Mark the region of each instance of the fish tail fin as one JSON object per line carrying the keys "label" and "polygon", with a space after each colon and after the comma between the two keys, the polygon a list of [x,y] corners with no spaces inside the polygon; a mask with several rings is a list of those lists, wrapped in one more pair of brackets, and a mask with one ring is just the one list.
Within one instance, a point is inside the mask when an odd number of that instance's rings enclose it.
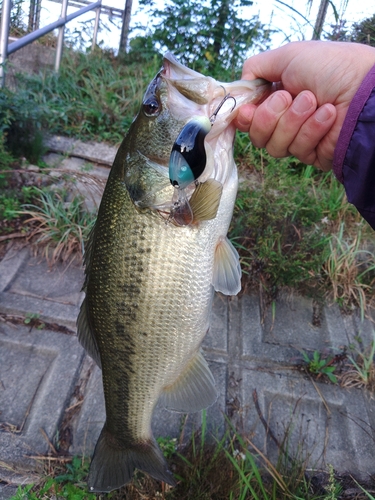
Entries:
{"label": "fish tail fin", "polygon": [[121,448],[114,438],[104,427],[101,433],[96,446],[92,460],[90,470],[88,481],[88,487],[90,492],[109,492],[122,486],[130,481],[136,468],[146,472],[156,479],[163,481],[173,486],[176,483],[164,457],[154,438],[138,443],[131,447],[125,448]]}

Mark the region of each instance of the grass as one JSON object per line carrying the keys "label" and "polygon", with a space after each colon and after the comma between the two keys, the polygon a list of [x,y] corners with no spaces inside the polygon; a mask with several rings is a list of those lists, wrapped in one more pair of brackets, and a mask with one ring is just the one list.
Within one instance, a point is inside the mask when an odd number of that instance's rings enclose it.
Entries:
{"label": "grass", "polygon": [[361,315],[363,320],[367,296],[373,294],[373,286],[375,278],[375,264],[374,253],[361,247],[362,234],[360,229],[348,238],[344,238],[344,223],[341,223],[338,233],[333,235],[329,243],[329,255],[324,265],[324,269],[332,287],[333,300],[348,309],[352,307],[361,309]]}
{"label": "grass", "polygon": [[25,204],[20,214],[27,217],[25,223],[31,226],[31,231],[28,236],[38,247],[43,248],[44,255],[51,266],[59,260],[65,261],[72,257],[83,254],[83,247],[84,241],[86,241],[95,221],[95,216],[87,212],[84,208],[84,200],[79,197],[75,197],[70,201],[66,201],[67,192],[57,192],[45,191],[38,189],[39,197],[39,204]]}
{"label": "grass", "polygon": [[326,375],[331,382],[335,384],[338,382],[336,375],[333,373],[337,367],[332,364],[334,359],[333,356],[323,357],[319,351],[314,351],[311,359],[304,351],[300,351],[306,364],[306,368],[308,372],[319,377],[322,375]]}
{"label": "grass", "polygon": [[286,288],[291,289],[320,301],[336,302],[346,311],[359,306],[363,317],[372,305],[373,286],[375,279],[375,258],[372,231],[351,206],[346,201],[344,189],[334,178],[332,173],[323,173],[292,158],[274,159],[264,152],[254,149],[246,138],[240,135],[240,145],[237,150],[241,182],[229,236],[239,251],[244,275],[244,289],[251,289],[260,284],[270,303],[275,299],[279,291]]}
{"label": "grass", "polygon": [[360,500],[371,497],[371,485],[361,485],[352,478],[338,476],[330,464],[327,471],[318,473],[319,481],[315,471],[306,472],[304,461],[290,459],[288,466],[282,452],[276,464],[272,464],[254,444],[236,432],[230,431],[221,439],[214,439],[208,434],[204,423],[200,433],[193,433],[188,444],[176,447],[176,441],[167,438],[159,439],[166,447],[164,452],[177,481],[177,486],[173,488],[136,470],[132,482],[119,490],[106,494],[96,495],[88,492],[86,483],[89,467],[89,461],[83,457],[50,457],[43,460],[45,472],[34,485],[20,486],[11,500],[45,500],[55,498],[67,498],[71,500],[93,500],[97,498],[116,500],[124,499],[131,500],[149,499],[185,500],[333,500],[343,498]]}
{"label": "grass", "polygon": [[98,49],[88,55],[67,49],[64,54],[60,75],[51,72],[38,76],[18,75],[18,90],[24,97],[22,102],[32,102],[40,114],[39,122],[45,126],[48,125],[48,130],[53,133],[62,132],[66,135],[78,138],[101,140],[117,144],[121,142],[127,129],[138,111],[146,88],[161,66],[161,58],[153,58],[145,64],[134,64],[123,58],[115,58],[112,53]]}
{"label": "grass", "polygon": [[349,364],[341,379],[341,385],[344,387],[350,387],[365,388],[374,393],[375,389],[375,331],[373,331],[373,339],[369,346],[365,347],[360,343],[362,345],[362,349],[351,346],[352,355],[348,355]]}

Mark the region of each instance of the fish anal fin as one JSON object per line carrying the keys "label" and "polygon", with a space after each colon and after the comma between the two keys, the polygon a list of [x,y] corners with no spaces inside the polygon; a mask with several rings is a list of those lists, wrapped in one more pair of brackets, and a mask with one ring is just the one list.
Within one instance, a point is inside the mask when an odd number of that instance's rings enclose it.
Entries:
{"label": "fish anal fin", "polygon": [[97,343],[90,325],[88,310],[88,300],[86,296],[83,302],[82,302],[79,314],[77,320],[77,333],[78,339],[80,343],[91,357],[92,357],[99,367],[101,368],[101,362],[100,355]]}
{"label": "fish anal fin", "polygon": [[210,179],[198,185],[195,190],[190,199],[190,206],[194,217],[193,222],[197,222],[214,219],[216,217],[220,202],[223,188],[222,184],[214,179]]}
{"label": "fish anal fin", "polygon": [[226,295],[237,295],[241,289],[241,269],[238,252],[236,250],[228,239],[223,237],[219,241],[216,247],[212,283],[215,290]]}
{"label": "fish anal fin", "polygon": [[173,486],[176,484],[172,474],[168,469],[167,463],[161,451],[153,438],[140,442],[128,447],[122,447],[110,433],[106,429],[105,425],[96,445],[90,468],[88,483],[89,492],[108,492],[121,487],[130,481],[136,468],[149,474],[156,479],[167,483]]}
{"label": "fish anal fin", "polygon": [[197,412],[212,405],[217,400],[217,393],[213,376],[200,350],[189,363],[185,369],[174,383],[164,389],[161,398],[162,402],[167,409],[175,411],[186,412]]}

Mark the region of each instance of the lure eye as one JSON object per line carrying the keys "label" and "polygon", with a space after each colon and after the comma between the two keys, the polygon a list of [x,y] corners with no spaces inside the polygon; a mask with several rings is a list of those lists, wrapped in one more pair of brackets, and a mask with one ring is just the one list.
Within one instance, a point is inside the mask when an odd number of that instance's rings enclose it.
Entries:
{"label": "lure eye", "polygon": [[178,136],[172,148],[169,165],[169,175],[171,184],[176,187],[183,189],[196,180],[203,172],[205,168],[207,159],[204,144],[204,140],[211,128],[211,124],[208,118],[204,117],[200,117],[192,120],[185,125]]}
{"label": "lure eye", "polygon": [[143,112],[144,112],[146,116],[157,116],[160,112],[160,105],[157,99],[153,96],[146,99],[143,103]]}

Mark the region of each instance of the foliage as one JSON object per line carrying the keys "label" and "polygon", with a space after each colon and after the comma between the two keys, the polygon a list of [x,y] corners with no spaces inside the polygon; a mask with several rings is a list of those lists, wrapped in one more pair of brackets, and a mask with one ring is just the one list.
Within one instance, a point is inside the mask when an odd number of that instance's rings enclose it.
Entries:
{"label": "foliage", "polygon": [[305,351],[300,351],[307,366],[306,367],[308,371],[312,374],[320,376],[321,375],[326,375],[332,383],[337,383],[337,377],[332,373],[335,371],[336,367],[331,364],[333,359],[334,358],[330,356],[324,359],[319,351],[314,351],[311,359]]}
{"label": "foliage", "polygon": [[[85,482],[88,472],[89,465],[88,461],[76,456],[72,458],[71,462],[65,465],[65,471],[55,477],[47,477],[38,485],[33,485],[19,486],[16,493],[10,500],[36,500],[56,498],[67,498],[71,500],[96,500],[97,496],[92,493],[88,493]],[[110,494],[107,498],[111,498]]]}
{"label": "foliage", "polygon": [[303,165],[294,158],[276,159],[244,142],[244,138],[240,136],[237,152],[241,182],[230,230],[230,237],[240,253],[242,268],[245,274],[243,284],[250,288],[260,284],[272,300],[280,288],[287,287],[317,299],[330,298],[344,308],[361,307],[363,315],[372,302],[372,288],[375,278],[375,254],[370,243],[372,235],[366,225],[352,206],[347,203],[344,190],[331,173],[322,173],[310,166]]}
{"label": "foliage", "polygon": [[362,341],[358,341],[360,345],[360,348],[355,348],[351,344],[352,355],[347,357],[350,364],[341,378],[341,385],[344,387],[355,387],[359,388],[364,387],[370,391],[375,393],[375,333],[373,330],[373,339],[369,346],[366,348],[362,345]]}
{"label": "foliage", "polygon": [[182,62],[197,70],[222,79],[234,79],[238,74],[250,48],[256,46],[258,50],[268,48],[270,34],[260,22],[257,16],[248,17],[243,15],[243,9],[252,5],[252,0],[208,0],[204,3],[197,0],[168,0],[163,9],[155,8],[150,12],[150,18],[154,20],[151,35],[155,47],[162,50],[166,48],[174,53]]}
{"label": "foliage", "polygon": [[354,42],[366,44],[375,47],[375,13],[371,18],[367,18],[362,21],[358,23],[354,23],[351,30],[351,40]]}
{"label": "foliage", "polygon": [[320,278],[321,269],[327,255],[329,238],[326,233],[326,228],[322,220],[325,214],[325,206],[317,200],[313,187],[315,182],[308,167],[302,166],[295,160],[276,160],[250,147],[246,163],[250,162],[254,165],[250,172],[246,169],[241,176],[248,177],[240,186],[230,232],[230,236],[240,253],[242,266],[251,283],[260,281],[273,297],[277,289],[284,286],[296,288],[306,292],[315,287]]}
{"label": "foliage", "polygon": [[359,22],[354,23],[349,27],[345,24],[348,24],[344,21],[337,25],[332,27],[332,32],[327,38],[331,40],[361,43],[375,47],[375,14],[371,17],[363,20]]}
{"label": "foliage", "polygon": [[13,92],[3,87],[0,91],[0,133],[5,139],[5,143],[8,150],[16,157],[24,156],[32,162],[36,163],[44,152],[42,127],[47,124],[48,119],[50,112],[49,107],[40,103],[36,103],[34,97],[28,88],[23,88]]}
{"label": "foliage", "polygon": [[20,213],[30,217],[24,222],[32,225],[33,229],[31,235],[37,245],[43,248],[46,259],[52,264],[58,261],[59,259],[66,260],[73,255],[83,253],[83,242],[86,241],[95,221],[95,217],[84,209],[83,204],[83,200],[77,196],[70,202],[65,201],[65,193],[38,190],[39,194],[39,200],[38,204],[26,204]]}
{"label": "foliage", "polygon": [[23,21],[22,11],[22,7],[25,0],[14,0],[11,2],[10,23],[10,32],[18,34],[18,33],[22,33],[25,31],[26,27]]}
{"label": "foliage", "polygon": [[360,308],[363,320],[366,307],[366,294],[372,293],[373,287],[375,280],[375,257],[372,251],[363,249],[361,246],[362,235],[359,229],[352,238],[344,235],[344,223],[341,223],[338,233],[333,235],[329,243],[330,251],[326,262],[324,268],[332,289],[334,300],[344,307],[349,308],[352,306]]}
{"label": "foliage", "polygon": [[[220,440],[212,438],[203,428],[201,433],[193,433],[189,443],[169,458],[178,481],[176,487],[172,488],[137,471],[131,483],[122,488],[99,497],[114,500],[134,500],[163,498],[167,500],[334,500],[345,492],[331,465],[325,477],[319,470],[322,479],[318,483],[311,472],[306,472],[301,461],[290,459],[292,465],[286,468],[283,461],[279,459],[275,466],[251,442],[245,440],[238,432],[228,433]],[[39,483],[34,485],[19,486],[17,492],[10,500],[45,500],[54,498],[76,500],[95,500],[98,496],[88,492],[86,483],[89,466],[89,460],[76,456],[67,460],[50,462],[49,469]],[[347,486],[349,497],[361,500],[372,497],[363,486],[352,479]]]}
{"label": "foliage", "polygon": [[42,117],[41,125],[51,133],[62,133],[80,138],[103,140],[118,143],[122,140],[134,116],[138,112],[145,89],[160,67],[160,59],[156,57],[152,59],[145,65],[141,65],[134,63],[128,63],[126,56],[114,58],[112,53],[98,49],[87,55],[77,52],[66,50],[59,75],[52,73],[34,76],[18,76],[18,83],[19,89],[17,93],[21,92],[37,109],[46,110]]}

